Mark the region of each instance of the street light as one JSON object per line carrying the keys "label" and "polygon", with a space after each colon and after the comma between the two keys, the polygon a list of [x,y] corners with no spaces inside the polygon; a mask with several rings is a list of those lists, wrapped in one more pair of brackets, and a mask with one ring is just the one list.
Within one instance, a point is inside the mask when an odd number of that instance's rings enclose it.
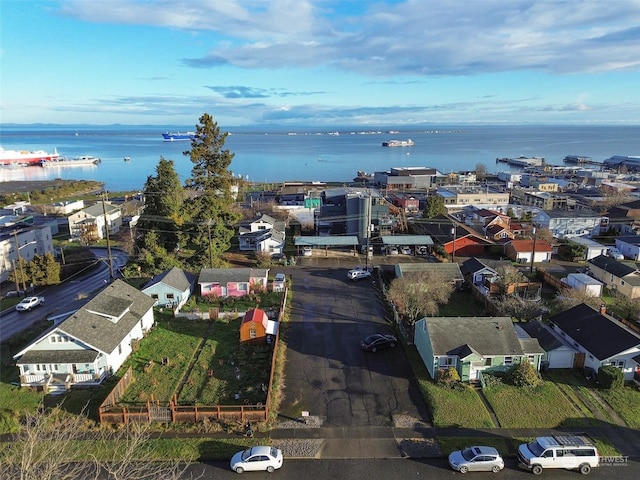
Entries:
{"label": "street light", "polygon": [[533,238],[532,254],[531,261],[530,269],[530,273],[533,274],[534,262],[535,258],[536,238],[537,240],[536,231],[536,227],[534,226],[532,230]]}
{"label": "street light", "polygon": [[455,223],[454,225],[451,229],[451,233],[453,236],[452,255],[452,262],[455,262],[455,250],[456,234],[456,230]]}

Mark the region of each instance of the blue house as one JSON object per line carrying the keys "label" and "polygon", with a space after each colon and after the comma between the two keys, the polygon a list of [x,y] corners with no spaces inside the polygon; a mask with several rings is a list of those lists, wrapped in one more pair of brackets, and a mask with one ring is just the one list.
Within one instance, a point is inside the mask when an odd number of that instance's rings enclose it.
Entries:
{"label": "blue house", "polygon": [[173,308],[177,311],[188,300],[194,288],[195,278],[193,275],[186,273],[179,268],[175,267],[154,277],[142,288],[142,292],[157,300],[154,306],[167,307]]}

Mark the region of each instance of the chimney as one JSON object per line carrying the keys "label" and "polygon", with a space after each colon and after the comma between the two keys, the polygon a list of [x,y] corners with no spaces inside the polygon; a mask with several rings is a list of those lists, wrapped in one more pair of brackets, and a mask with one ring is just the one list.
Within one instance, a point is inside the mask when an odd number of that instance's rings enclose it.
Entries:
{"label": "chimney", "polygon": [[606,306],[604,303],[600,305],[599,312],[602,315],[606,315]]}

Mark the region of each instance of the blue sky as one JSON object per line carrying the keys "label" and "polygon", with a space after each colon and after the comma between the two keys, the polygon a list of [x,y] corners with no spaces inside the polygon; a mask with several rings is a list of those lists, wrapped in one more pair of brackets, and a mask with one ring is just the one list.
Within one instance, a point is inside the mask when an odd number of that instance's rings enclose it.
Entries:
{"label": "blue sky", "polygon": [[640,0],[561,1],[529,0],[364,0],[342,1],[318,0],[63,0],[0,0],[0,123],[16,123],[194,125],[202,113],[209,112],[220,125],[297,125],[336,126],[340,125],[511,124],[640,124]]}

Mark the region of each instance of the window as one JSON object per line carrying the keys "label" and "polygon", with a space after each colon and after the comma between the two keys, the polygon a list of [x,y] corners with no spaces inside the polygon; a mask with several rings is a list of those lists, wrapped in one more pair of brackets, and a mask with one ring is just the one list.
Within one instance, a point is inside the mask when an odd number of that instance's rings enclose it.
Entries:
{"label": "window", "polygon": [[122,346],[120,343],[118,346],[118,353],[121,354],[122,354]]}
{"label": "window", "polygon": [[250,333],[250,338],[252,338],[252,339],[257,337],[257,334],[255,329],[251,329],[249,333]]}
{"label": "window", "polygon": [[151,299],[152,298],[156,300],[159,298],[158,294],[156,293],[152,293],[151,295]]}
{"label": "window", "polygon": [[513,357],[511,356],[507,356],[505,357],[504,358],[504,365],[512,365],[513,363]]}
{"label": "window", "polygon": [[175,296],[173,293],[167,293],[166,296],[167,299],[172,300],[176,297]]}
{"label": "window", "polygon": [[610,361],[608,364],[608,365],[616,367],[622,369],[624,368],[624,364],[625,364],[624,360],[621,360],[617,361]]}
{"label": "window", "polygon": [[528,355],[527,358],[530,364],[535,365],[535,361],[536,359],[535,355]]}
{"label": "window", "polygon": [[453,366],[455,363],[455,359],[451,357],[440,357],[439,361],[439,365],[442,366]]}
{"label": "window", "polygon": [[491,366],[492,364],[492,358],[486,358],[484,364],[484,366]]}

